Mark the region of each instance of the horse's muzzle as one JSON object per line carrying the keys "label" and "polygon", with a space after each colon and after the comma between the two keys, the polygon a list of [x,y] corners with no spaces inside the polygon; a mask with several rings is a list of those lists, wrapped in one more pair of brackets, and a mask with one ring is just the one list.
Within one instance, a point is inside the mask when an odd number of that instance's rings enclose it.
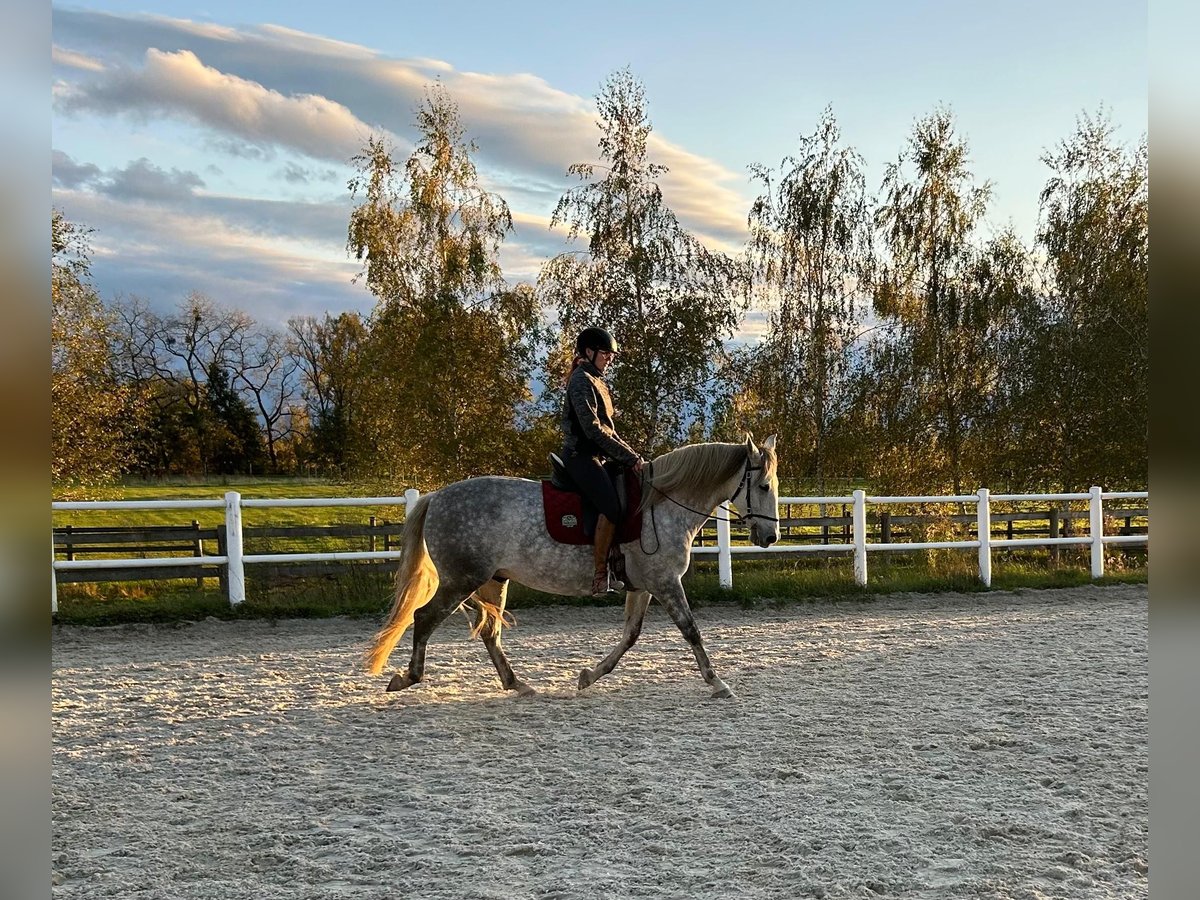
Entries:
{"label": "horse's muzzle", "polygon": [[755,523],[751,529],[751,540],[758,546],[764,548],[768,547],[776,543],[779,537],[778,533],[773,530],[768,530]]}

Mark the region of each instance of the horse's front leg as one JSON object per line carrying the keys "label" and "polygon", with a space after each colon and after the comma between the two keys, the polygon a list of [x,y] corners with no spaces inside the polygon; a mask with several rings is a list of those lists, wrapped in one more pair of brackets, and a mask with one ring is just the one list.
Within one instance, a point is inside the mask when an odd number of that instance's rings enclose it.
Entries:
{"label": "horse's front leg", "polygon": [[691,647],[704,680],[713,688],[713,698],[732,698],[734,695],[730,688],[716,675],[703,644],[681,582],[677,578],[672,584],[660,591],[654,592]]}
{"label": "horse's front leg", "polygon": [[628,591],[626,598],[624,631],[620,641],[613,651],[593,669],[583,669],[579,677],[578,686],[581,691],[596,681],[613,670],[626,651],[635,643],[640,635],[644,619],[651,597],[650,591]]}

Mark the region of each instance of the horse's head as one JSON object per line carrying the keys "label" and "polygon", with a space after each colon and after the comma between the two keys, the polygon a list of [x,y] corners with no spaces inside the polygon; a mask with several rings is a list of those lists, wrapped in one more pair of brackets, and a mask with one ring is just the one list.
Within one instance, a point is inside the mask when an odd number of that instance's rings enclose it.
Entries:
{"label": "horse's head", "polygon": [[753,543],[760,547],[768,547],[777,542],[780,536],[778,514],[778,486],[777,459],[775,449],[776,435],[772,435],[763,441],[762,446],[756,446],[752,438],[746,435],[747,466],[744,493],[741,504],[743,517],[749,520],[750,536]]}

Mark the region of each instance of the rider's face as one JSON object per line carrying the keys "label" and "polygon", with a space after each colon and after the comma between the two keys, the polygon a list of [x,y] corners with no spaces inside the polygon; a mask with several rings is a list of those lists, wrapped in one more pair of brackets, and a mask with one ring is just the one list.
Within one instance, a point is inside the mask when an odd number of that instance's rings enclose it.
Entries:
{"label": "rider's face", "polygon": [[593,363],[600,372],[604,373],[615,357],[617,353],[601,350],[595,350],[593,353]]}

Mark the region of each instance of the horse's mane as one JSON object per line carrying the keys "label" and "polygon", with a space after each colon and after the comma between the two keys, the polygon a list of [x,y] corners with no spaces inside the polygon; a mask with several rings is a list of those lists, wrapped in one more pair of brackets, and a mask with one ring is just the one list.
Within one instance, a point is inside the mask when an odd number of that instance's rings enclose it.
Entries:
{"label": "horse's mane", "polygon": [[[645,478],[641,510],[646,510],[658,504],[669,494],[678,498],[694,499],[694,494],[706,491],[711,485],[731,479],[746,462],[747,453],[745,444],[723,443],[701,443],[681,447],[657,457],[643,472]],[[773,479],[778,458],[772,448],[761,448],[764,458],[764,477]]]}

